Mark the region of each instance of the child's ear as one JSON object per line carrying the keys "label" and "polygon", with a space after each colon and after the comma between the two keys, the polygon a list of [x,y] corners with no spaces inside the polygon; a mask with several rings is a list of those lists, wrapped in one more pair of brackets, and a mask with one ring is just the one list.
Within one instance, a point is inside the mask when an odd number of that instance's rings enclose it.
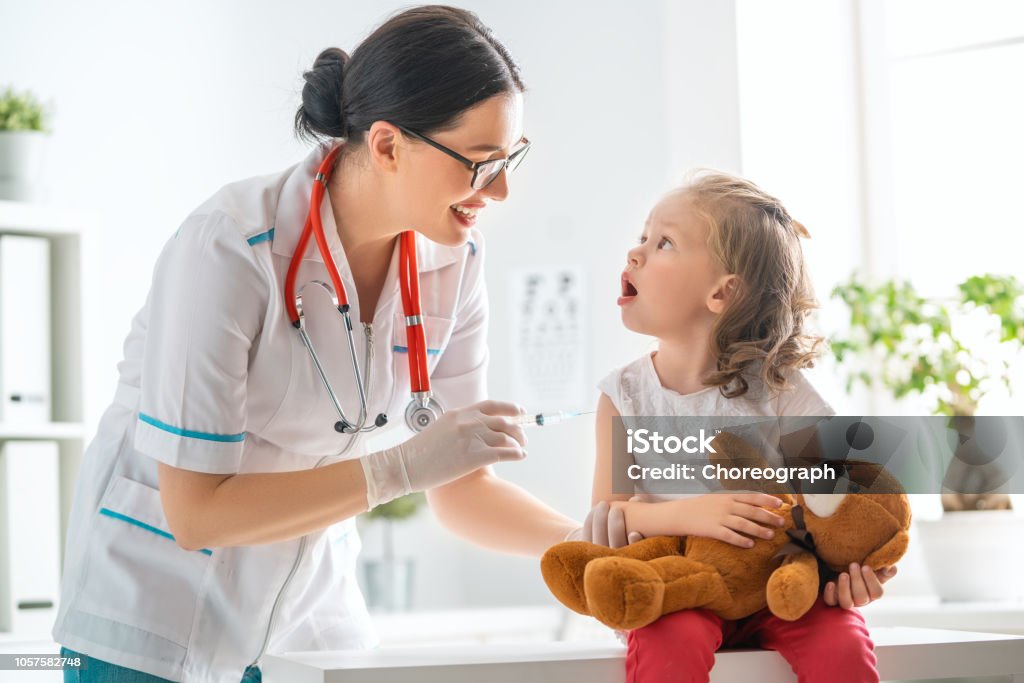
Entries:
{"label": "child's ear", "polygon": [[708,298],[706,303],[709,310],[716,314],[721,314],[732,300],[738,290],[739,284],[739,277],[733,273],[722,277],[716,284]]}

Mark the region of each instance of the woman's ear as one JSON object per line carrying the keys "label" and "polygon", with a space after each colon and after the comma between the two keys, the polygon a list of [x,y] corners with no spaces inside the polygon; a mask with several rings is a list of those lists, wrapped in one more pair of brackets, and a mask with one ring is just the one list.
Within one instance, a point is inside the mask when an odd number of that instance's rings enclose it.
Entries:
{"label": "woman's ear", "polygon": [[385,121],[377,121],[372,124],[365,137],[368,155],[373,167],[385,172],[393,172],[397,170],[398,156],[400,146],[401,132],[397,127]]}
{"label": "woman's ear", "polygon": [[715,314],[721,314],[736,295],[739,287],[739,277],[733,273],[722,277],[715,285],[706,302],[708,309]]}

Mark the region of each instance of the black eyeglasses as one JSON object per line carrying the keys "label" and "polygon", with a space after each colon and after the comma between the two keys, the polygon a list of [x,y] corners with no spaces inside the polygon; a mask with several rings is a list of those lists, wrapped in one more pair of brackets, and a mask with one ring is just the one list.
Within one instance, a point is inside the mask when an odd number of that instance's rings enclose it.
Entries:
{"label": "black eyeglasses", "polygon": [[531,146],[531,142],[525,137],[521,140],[522,146],[515,150],[506,158],[493,159],[480,162],[474,162],[443,145],[417,132],[395,124],[403,132],[427,144],[457,160],[473,172],[471,187],[475,190],[482,190],[492,183],[504,169],[511,173],[519,166]]}

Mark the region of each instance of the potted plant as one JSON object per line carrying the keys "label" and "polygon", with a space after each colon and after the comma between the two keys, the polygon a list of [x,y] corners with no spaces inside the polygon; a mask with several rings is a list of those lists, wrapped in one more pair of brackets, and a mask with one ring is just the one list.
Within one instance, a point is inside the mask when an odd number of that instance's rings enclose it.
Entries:
{"label": "potted plant", "polygon": [[0,199],[27,201],[37,198],[38,194],[36,184],[41,175],[44,140],[47,133],[46,112],[31,92],[18,93],[9,87],[0,97]]}
{"label": "potted plant", "polygon": [[[1012,394],[1012,360],[1019,360],[1024,346],[1024,285],[1016,277],[987,274],[968,278],[958,286],[956,298],[942,300],[920,296],[909,282],[884,281],[874,286],[854,276],[834,289],[831,297],[843,301],[849,313],[849,330],[831,342],[837,363],[846,372],[848,392],[855,384],[884,389],[897,399],[914,394],[923,397],[934,415],[948,415],[959,432],[975,423],[979,399],[1000,383]],[[941,497],[944,514],[941,520],[920,520],[916,523],[933,583],[943,599],[996,599],[1024,594],[1015,573],[1024,560],[1024,518],[1011,514],[1010,498],[1004,493],[973,494],[944,492]],[[947,477],[944,488],[954,491],[965,491]],[[982,559],[990,560],[983,572],[977,565]]]}
{"label": "potted plant", "polygon": [[417,492],[407,495],[378,506],[363,515],[364,520],[382,528],[382,555],[378,558],[367,559],[363,561],[364,578],[367,606],[373,610],[394,612],[410,610],[412,602],[414,571],[414,558],[396,556],[394,538],[394,523],[414,516],[426,502],[425,494]]}

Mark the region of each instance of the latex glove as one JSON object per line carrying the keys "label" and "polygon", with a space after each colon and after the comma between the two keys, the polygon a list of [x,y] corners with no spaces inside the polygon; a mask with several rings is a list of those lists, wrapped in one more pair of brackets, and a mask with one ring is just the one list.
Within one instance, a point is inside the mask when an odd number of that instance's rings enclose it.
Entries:
{"label": "latex glove", "polygon": [[610,505],[606,501],[601,501],[592,508],[586,517],[583,526],[573,531],[566,537],[565,541],[584,541],[613,548],[623,547],[643,539],[642,535],[636,531],[627,535],[624,508],[620,505]]}
{"label": "latex glove", "polygon": [[447,411],[433,424],[403,443],[365,456],[360,459],[366,481],[368,509],[415,491],[420,491],[443,485],[480,468],[502,461],[520,460],[526,457],[526,438],[521,425],[510,419],[526,412],[513,402],[484,401],[464,408]]}

